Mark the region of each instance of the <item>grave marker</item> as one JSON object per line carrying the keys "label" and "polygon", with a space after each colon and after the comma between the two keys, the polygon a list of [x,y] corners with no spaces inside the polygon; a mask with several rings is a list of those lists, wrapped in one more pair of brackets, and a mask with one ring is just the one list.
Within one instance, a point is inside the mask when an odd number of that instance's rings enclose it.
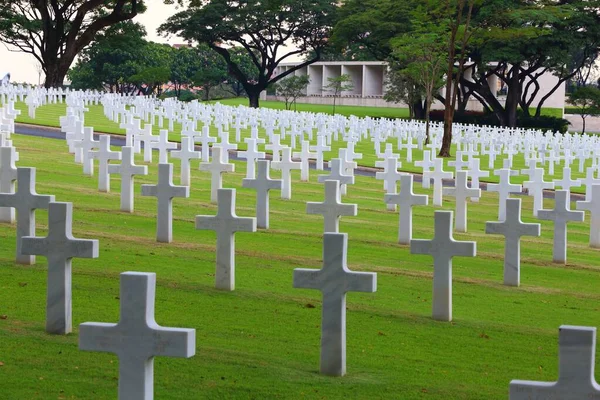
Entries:
{"label": "grave marker", "polygon": [[384,198],[386,203],[400,206],[399,207],[399,220],[398,243],[408,245],[412,237],[412,207],[415,205],[428,205],[428,195],[417,195],[413,193],[413,175],[403,175],[400,180],[400,190],[399,194],[386,194]]}
{"label": "grave marker", "polygon": [[269,228],[269,191],[273,189],[281,190],[282,186],[282,180],[278,179],[271,179],[269,175],[270,165],[270,160],[258,160],[258,175],[253,179],[245,178],[242,182],[242,186],[248,188],[252,188],[256,190],[256,204],[257,226],[258,228],[267,229]]}
{"label": "grave marker", "polygon": [[307,204],[307,214],[319,214],[324,216],[324,233],[339,233],[339,221],[341,216],[357,216],[357,204],[343,204],[341,201],[340,186],[338,181],[332,180],[328,180],[324,182],[325,190],[325,199],[323,203],[309,202]]}
{"label": "grave marker", "polygon": [[125,146],[122,149],[122,160],[121,164],[108,166],[108,170],[109,174],[117,174],[121,175],[121,192],[120,196],[121,202],[120,207],[121,211],[132,213],[134,209],[134,175],[147,175],[148,173],[147,166],[137,166],[134,162],[134,154],[133,147]]}
{"label": "grave marker", "polygon": [[316,289],[321,291],[323,300],[322,309],[320,371],[323,375],[335,376],[344,376],[346,371],[346,293],[350,291],[367,292],[372,293],[376,291],[377,285],[377,277],[376,273],[356,272],[350,271],[347,267],[347,234],[331,233],[325,233],[323,248],[323,266],[321,270],[305,269],[294,269],[293,284],[294,288]]}
{"label": "grave marker", "polygon": [[125,272],[120,275],[120,318],[118,324],[89,322],[79,325],[79,350],[116,353],[119,359],[118,400],[153,400],[153,360],[155,356],[180,357],[191,358],[195,353],[195,330],[159,326],[155,321],[154,313],[155,301],[156,273]]}
{"label": "grave marker", "polygon": [[75,239],[72,234],[72,203],[56,202],[50,202],[48,210],[48,233],[46,237],[36,237],[26,236],[22,238],[22,254],[46,256],[48,264],[46,312],[46,332],[53,334],[65,334],[72,331],[72,293],[71,289],[72,265],[72,258],[95,258],[99,257],[98,246],[98,240]]}

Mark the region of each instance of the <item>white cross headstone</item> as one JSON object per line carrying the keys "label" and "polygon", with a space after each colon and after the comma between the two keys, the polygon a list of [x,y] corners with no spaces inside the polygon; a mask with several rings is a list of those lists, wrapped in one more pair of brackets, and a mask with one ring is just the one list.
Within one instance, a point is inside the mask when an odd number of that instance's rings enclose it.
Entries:
{"label": "white cross headstone", "polygon": [[152,163],[153,158],[152,154],[153,148],[154,143],[159,139],[158,137],[153,135],[153,124],[145,124],[143,129],[135,136],[143,145],[144,149],[143,154],[144,152],[144,162],[148,163]]}
{"label": "white cross headstone", "polygon": [[248,188],[252,188],[256,190],[256,204],[257,226],[258,228],[267,229],[269,228],[269,191],[273,189],[280,190],[282,189],[282,180],[278,179],[271,179],[269,175],[270,167],[270,160],[258,160],[258,173],[256,178],[251,179],[247,178],[243,179],[242,186]]}
{"label": "white cross headstone", "polygon": [[336,180],[340,186],[350,184],[354,184],[355,179],[353,175],[349,175],[344,173],[341,159],[337,158],[329,160],[328,164],[330,170],[330,175],[318,175],[318,182],[321,183],[325,182],[327,180]]}
{"label": "white cross headstone", "polygon": [[156,240],[159,242],[170,243],[172,240],[172,198],[177,197],[189,198],[190,190],[189,186],[174,186],[172,181],[173,175],[173,165],[169,163],[164,164],[160,163],[158,167],[158,185],[141,185],[141,192],[142,196],[150,196],[157,197],[158,202],[157,211],[157,227]]}
{"label": "white cross headstone", "polygon": [[300,167],[301,173],[301,181],[305,182],[309,180],[309,162],[310,158],[315,157],[316,153],[310,152],[310,146],[308,140],[303,140],[301,147],[301,152],[293,152],[293,156],[300,159],[301,169]]}
{"label": "white cross headstone", "polygon": [[171,156],[172,158],[181,160],[180,169],[180,185],[191,186],[190,160],[197,159],[201,159],[201,152],[195,151],[194,146],[193,138],[187,137],[181,137],[181,149],[172,151]]}
{"label": "white cross headstone", "polygon": [[558,179],[554,180],[555,185],[563,190],[567,191],[569,197],[570,195],[571,187],[579,187],[582,183],[580,179],[571,179],[571,167],[563,167],[563,174],[562,179],[558,180]]}
{"label": "white cross headstone", "polygon": [[22,237],[35,236],[35,209],[48,209],[49,203],[54,201],[56,197],[49,195],[38,195],[35,190],[36,180],[36,168],[17,168],[17,189],[13,194],[5,193],[0,193],[0,207],[11,207],[15,209],[17,214],[16,253],[16,262],[20,264],[31,265],[35,263],[35,256],[31,255],[27,255],[22,252]]}
{"label": "white cross headstone", "polygon": [[273,161],[271,165],[273,169],[281,170],[282,182],[281,199],[291,199],[291,180],[291,170],[301,170],[301,163],[292,161],[291,154],[292,156],[292,151],[290,147],[283,147],[280,161]]}
{"label": "white cross headstone", "polygon": [[173,142],[168,142],[168,130],[162,129],[159,132],[159,137],[157,141],[151,143],[152,149],[158,149],[159,153],[159,163],[163,164],[168,162],[168,151],[170,150],[177,149],[177,144]]}
{"label": "white cross headstone", "polygon": [[119,359],[118,400],[153,400],[153,360],[155,356],[180,357],[191,358],[195,353],[195,329],[190,329],[163,327],[156,323],[154,314],[155,304],[156,273],[125,272],[120,275],[120,316],[118,324],[88,322],[79,325],[79,350],[116,353]]}
{"label": "white cross headstone", "polygon": [[413,192],[413,175],[403,175],[400,180],[400,190],[399,194],[386,194],[384,198],[386,203],[400,206],[399,207],[399,220],[398,243],[408,245],[412,237],[412,207],[415,205],[428,205],[428,195],[418,195]]}
{"label": "white cross headstone", "polygon": [[209,126],[206,125],[202,127],[201,135],[197,137],[201,145],[202,158],[202,162],[207,163],[209,162],[210,148],[210,143],[215,143],[217,138],[210,136],[210,131]]}
{"label": "white cross headstone", "polygon": [[523,223],[521,220],[521,199],[512,199],[508,198],[506,202],[507,218],[502,222],[486,222],[486,234],[497,234],[504,235],[505,239],[504,270],[504,285],[513,286],[520,286],[520,241],[522,236],[534,236],[539,237],[541,232],[541,228],[540,224],[532,223]]}
{"label": "white cross headstone", "polygon": [[117,151],[112,151],[110,148],[110,135],[103,135],[99,137],[99,143],[98,150],[92,151],[89,158],[98,159],[99,163],[98,182],[98,190],[102,192],[110,192],[110,177],[108,165],[110,160],[121,160],[121,152]]}
{"label": "white cross headstone", "polygon": [[509,198],[510,193],[520,193],[522,190],[522,186],[517,184],[510,184],[510,169],[500,169],[495,172],[495,175],[500,177],[498,184],[491,184],[491,183],[487,185],[487,191],[492,192],[498,192],[499,196],[499,202],[498,221],[504,221],[506,214],[506,199]]}
{"label": "white cross headstone", "polygon": [[326,137],[318,134],[317,139],[317,145],[313,146],[310,146],[310,150],[316,152],[316,170],[324,170],[323,160],[324,162],[324,151],[330,151],[331,147],[326,145]]}
{"label": "white cross headstone", "polygon": [[453,172],[447,172],[443,170],[443,159],[437,157],[434,161],[434,171],[427,171],[423,173],[423,182],[432,178],[433,182],[433,206],[442,206],[443,182],[444,179],[453,179]]}
{"label": "white cross headstone", "polygon": [[432,312],[433,319],[443,321],[452,321],[452,258],[456,256],[476,257],[476,242],[462,242],[454,240],[452,233],[452,211],[435,211],[435,221],[434,236],[433,240],[411,239],[411,254],[427,254],[432,256],[434,260],[433,287]]}
{"label": "white cross headstone", "polygon": [[[480,178],[485,177],[489,177],[489,171],[485,171],[480,169],[480,158],[471,158],[469,166],[469,175],[471,178],[471,187],[476,189],[480,187]],[[480,197],[471,197],[471,202],[479,202]]]}
{"label": "white cross headstone", "polygon": [[92,150],[98,149],[99,142],[94,140],[93,137],[94,132],[92,127],[85,127],[84,130],[83,138],[79,141],[75,143],[75,147],[81,149],[82,155],[83,173],[86,175],[92,176],[94,171],[93,164],[93,158],[90,157]]}
{"label": "white cross headstone", "polygon": [[223,149],[216,145],[212,147],[212,159],[210,163],[204,162],[200,163],[199,169],[203,171],[209,171],[211,174],[211,202],[214,203],[217,201],[217,196],[218,190],[222,188],[222,173],[233,172],[235,171],[235,165],[223,161]]}
{"label": "white cross headstone", "polygon": [[121,211],[132,213],[134,209],[134,175],[147,175],[148,173],[147,166],[141,166],[135,165],[133,147],[126,146],[122,148],[122,160],[121,164],[111,165],[108,166],[108,170],[109,174],[119,174],[121,177],[121,192],[120,196],[121,202],[120,207]]}
{"label": "white cross headstone", "polygon": [[557,383],[515,380],[510,382],[509,400],[528,400],[532,399],[547,400],[555,399],[566,400],[600,399],[600,385],[596,382],[594,373],[596,346],[596,327],[587,327],[562,325],[559,329],[559,374]]}
{"label": "white cross headstone", "polygon": [[325,190],[325,199],[322,203],[310,202],[307,203],[307,214],[319,214],[324,216],[324,232],[329,233],[339,233],[339,220],[341,216],[357,216],[357,204],[343,204],[341,201],[340,189],[338,181],[332,180],[328,180],[324,182]]}
{"label": "white cross headstone", "polygon": [[570,200],[566,191],[555,191],[555,205],[554,209],[550,210],[543,209],[538,211],[538,218],[542,220],[549,220],[553,221],[554,225],[553,254],[553,261],[559,263],[566,263],[567,257],[567,224],[569,221],[584,222],[585,211],[572,211],[569,207]]}
{"label": "white cross headstone", "polygon": [[72,203],[50,202],[48,210],[48,233],[46,237],[22,237],[22,253],[26,255],[35,255],[46,256],[48,263],[46,317],[46,332],[56,334],[65,334],[72,331],[72,317],[71,266],[72,258],[98,258],[98,240],[86,240],[74,238],[72,234]]}
{"label": "white cross headstone", "polygon": [[422,180],[422,188],[426,189],[430,188],[431,179],[425,179],[424,172],[429,172],[432,167],[434,167],[434,161],[435,157],[432,159],[430,150],[423,150],[423,160],[414,162],[414,165],[422,168],[423,179]]}
{"label": "white cross headstone", "polygon": [[543,197],[544,189],[554,189],[554,183],[544,181],[544,172],[545,172],[543,168],[534,168],[531,176],[530,181],[523,182],[523,188],[528,189],[528,195],[533,197],[533,215],[537,217],[539,210],[543,209]]}
{"label": "white cross headstone", "polygon": [[467,199],[474,197],[479,198],[481,197],[481,190],[478,188],[469,188],[467,182],[467,171],[459,170],[456,172],[455,187],[451,188],[444,188],[443,193],[445,195],[455,197],[455,209],[456,213],[455,228],[457,232],[467,232]]}
{"label": "white cross headstone", "polygon": [[215,276],[216,282],[215,288],[232,291],[235,287],[235,232],[256,232],[256,218],[244,217],[238,217],[235,212],[235,197],[236,193],[235,189],[218,189],[218,208],[216,216],[208,216],[202,215],[196,216],[196,229],[201,230],[212,230],[216,232],[217,239],[216,252],[216,272]]}
{"label": "white cross headstone", "polygon": [[258,151],[256,139],[249,138],[244,140],[247,144],[247,150],[238,152],[238,157],[245,159],[247,160],[246,177],[248,179],[255,179],[255,169],[256,161],[260,159],[265,158],[265,152]]}
{"label": "white cross headstone", "polygon": [[582,180],[582,184],[585,185],[586,189],[586,194],[585,199],[586,201],[590,201],[592,197],[592,186],[598,184],[600,184],[600,179],[594,177],[597,171],[596,168],[592,167],[588,167],[586,170],[586,177]]}
{"label": "white cross headstone", "polygon": [[590,227],[590,236],[589,243],[590,247],[596,248],[600,248],[600,184],[592,185],[591,190],[592,195],[590,201],[576,201],[576,210],[586,210],[590,211],[591,218]]}
{"label": "white cross headstone", "polygon": [[323,266],[321,270],[305,269],[294,269],[293,284],[294,288],[316,289],[321,291],[323,300],[322,311],[320,372],[325,375],[334,376],[344,376],[346,371],[346,292],[353,291],[374,293],[377,287],[377,277],[376,273],[356,272],[350,271],[347,267],[347,234],[331,233],[325,233],[323,248]]}
{"label": "white cross headstone", "polygon": [[[15,182],[17,179],[17,169],[15,166],[15,149],[12,147],[0,147],[0,193],[5,193],[12,194],[15,190]],[[13,223],[15,220],[15,213],[13,207],[0,207],[0,222]]]}
{"label": "white cross headstone", "polygon": [[398,159],[390,157],[386,159],[384,171],[380,171],[376,172],[376,179],[383,180],[384,186],[384,190],[388,193],[392,194],[397,192],[397,186],[396,182],[400,181],[401,177],[407,173],[398,172]]}

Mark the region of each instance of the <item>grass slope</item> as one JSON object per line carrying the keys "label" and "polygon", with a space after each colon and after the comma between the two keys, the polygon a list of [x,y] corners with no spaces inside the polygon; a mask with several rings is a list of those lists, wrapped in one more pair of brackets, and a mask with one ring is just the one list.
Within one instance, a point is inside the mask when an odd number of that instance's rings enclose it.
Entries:
{"label": "grass slope", "polygon": [[[569,261],[567,266],[552,264],[552,226],[544,220],[541,237],[522,240],[522,288],[502,286],[503,238],[483,234],[485,221],[496,219],[498,198],[494,193],[485,193],[480,203],[469,205],[469,234],[455,234],[457,240],[477,240],[478,257],[454,259],[454,321],[447,324],[431,320],[432,258],[410,254],[408,247],[396,245],[398,215],[384,210],[382,182],[358,175],[343,202],[359,204],[359,216],[343,218],[339,229],[349,234],[348,264],[351,270],[378,272],[378,291],[373,294],[348,293],[347,305],[348,376],[338,379],[318,375],[321,297],[316,290],[292,289],[293,268],[321,268],[322,217],[305,214],[306,201],[322,201],[323,191],[313,170],[309,183],[299,183],[299,171],[293,173],[293,199],[285,201],[271,194],[271,230],[236,234],[236,291],[228,293],[214,290],[215,234],[194,229],[194,215],[215,213],[216,207],[209,203],[209,174],[193,169],[191,199],[174,199],[174,244],[155,243],[156,199],[139,196],[141,183],[155,183],[157,166],[149,165],[150,175],[136,179],[135,214],[119,212],[118,175],[112,178],[113,193],[98,193],[96,178],[84,176],[62,141],[16,135],[12,136],[22,158],[18,165],[37,167],[38,193],[56,195],[56,200],[74,202],[74,236],[100,239],[100,259],[76,259],[73,263],[73,334],[53,337],[44,333],[46,277],[46,259],[40,256],[36,265],[24,266],[14,264],[15,226],[0,223],[0,390],[4,399],[115,399],[117,387],[118,359],[114,354],[81,352],[77,347],[78,324],[89,321],[116,322],[119,317],[119,273],[130,270],[157,273],[156,321],[163,326],[196,328],[197,332],[197,355],[190,359],[155,359],[155,394],[159,399],[289,399],[376,398],[493,399],[506,398],[510,379],[550,381],[557,379],[558,327],[562,324],[598,326],[600,321],[600,272],[598,251],[587,247],[589,222],[569,225]],[[236,172],[224,176],[224,187],[237,188],[237,215],[254,216],[254,192],[240,187],[245,173],[244,163],[236,163]],[[414,238],[433,237],[433,206],[414,208]],[[45,235],[47,212],[37,211],[37,235]],[[523,198],[524,220],[531,222],[532,200]],[[443,209],[454,209],[453,199],[445,199]],[[87,122],[93,126],[93,113]]]}

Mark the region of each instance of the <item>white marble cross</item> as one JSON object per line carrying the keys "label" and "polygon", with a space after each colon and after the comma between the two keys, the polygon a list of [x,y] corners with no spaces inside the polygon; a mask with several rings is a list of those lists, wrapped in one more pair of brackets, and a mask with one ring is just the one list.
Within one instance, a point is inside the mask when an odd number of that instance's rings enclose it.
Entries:
{"label": "white marble cross", "polygon": [[202,215],[196,216],[196,230],[212,230],[216,232],[217,239],[216,250],[216,271],[215,275],[216,283],[215,288],[232,291],[235,287],[235,232],[256,232],[256,218],[246,217],[238,217],[235,212],[235,199],[236,193],[235,189],[218,189],[218,208],[216,216],[210,216]]}
{"label": "white marble cross", "polygon": [[[16,150],[12,147],[0,147],[0,193],[12,194],[15,190],[15,182],[17,179],[17,169],[15,166],[15,156]],[[13,223],[15,220],[15,213],[13,207],[0,207],[0,222]]]}
{"label": "white marble cross", "polygon": [[191,186],[190,160],[197,159],[201,159],[201,152],[194,149],[194,142],[192,137],[181,137],[181,149],[177,150],[171,151],[171,156],[172,158],[181,160],[180,169],[180,185]]}
{"label": "white marble cross", "polygon": [[177,149],[177,144],[173,142],[168,142],[168,134],[169,134],[168,130],[162,129],[159,132],[159,137],[157,141],[151,143],[152,148],[159,150],[159,163],[163,164],[168,162],[168,151],[171,150]]}
{"label": "white marble cross", "polygon": [[56,202],[50,202],[48,210],[48,233],[46,237],[22,237],[22,254],[46,256],[48,263],[46,316],[46,332],[54,334],[65,334],[72,331],[72,309],[71,272],[72,258],[97,258],[99,254],[98,247],[98,240],[75,239],[72,234],[72,203]]}
{"label": "white marble cross", "polygon": [[157,242],[169,243],[172,242],[172,201],[174,197],[179,197],[188,198],[190,194],[190,190],[189,186],[174,186],[172,181],[173,175],[173,165],[169,163],[161,163],[158,167],[158,185],[141,185],[141,192],[142,196],[150,196],[157,197],[158,202],[157,211],[157,229],[156,238]]}
{"label": "white marble cross", "polygon": [[528,400],[532,399],[547,400],[555,399],[566,400],[580,400],[587,399],[594,400],[600,398],[600,385],[596,382],[594,373],[596,346],[596,327],[587,327],[562,325],[559,329],[559,374],[557,382],[543,382],[514,380],[510,382],[509,400]]}
{"label": "white marble cross", "polygon": [[463,160],[463,152],[461,151],[456,151],[455,161],[450,161],[448,162],[448,166],[453,167],[455,168],[455,172],[457,172],[463,169],[464,168],[469,168],[469,164],[470,164],[468,160],[467,161]]}
{"label": "white marble cross", "polygon": [[456,171],[455,187],[451,188],[443,188],[443,194],[448,196],[455,197],[455,211],[456,213],[455,228],[457,232],[467,232],[467,200],[472,197],[481,198],[481,190],[478,188],[469,188],[467,183],[467,171],[461,170]]}
{"label": "white marble cross", "polygon": [[506,199],[509,198],[510,193],[520,193],[522,190],[522,186],[517,184],[510,184],[510,169],[501,169],[496,171],[494,175],[501,177],[498,184],[491,184],[491,183],[487,185],[487,191],[492,192],[498,192],[499,196],[499,202],[498,221],[504,221],[506,214]]}
{"label": "white marble cross", "polygon": [[16,262],[20,264],[31,265],[35,263],[35,256],[24,254],[21,249],[22,245],[22,238],[28,236],[35,236],[35,209],[48,209],[49,203],[54,201],[55,197],[51,195],[38,195],[35,190],[36,182],[36,168],[17,168],[17,190],[13,193],[0,193],[0,207],[11,207],[15,209],[17,214],[16,251]]}
{"label": "white marble cross", "polygon": [[329,161],[328,165],[330,169],[330,175],[318,175],[318,182],[321,183],[325,182],[327,180],[336,180],[340,186],[350,184],[354,184],[355,178],[353,175],[349,175],[344,173],[343,169],[342,160],[338,158],[334,158]]}
{"label": "white marble cross", "polygon": [[543,209],[538,211],[538,218],[542,220],[549,220],[553,221],[554,225],[553,254],[553,261],[559,263],[566,263],[567,257],[567,224],[569,221],[584,222],[585,211],[573,211],[569,209],[570,199],[566,191],[555,191],[555,205],[554,209],[550,210]]}
{"label": "white marble cross", "polygon": [[271,143],[267,144],[266,143],[265,149],[267,150],[271,150],[272,152],[272,162],[276,162],[280,161],[280,152],[283,148],[287,147],[280,143],[280,135],[278,134],[273,134],[271,138]]}
{"label": "white marble cross", "polygon": [[333,180],[327,180],[324,182],[325,190],[325,199],[322,203],[311,202],[307,202],[307,214],[319,214],[324,216],[324,232],[329,233],[339,233],[339,221],[341,216],[357,216],[357,204],[342,204],[339,183],[340,182]]}
{"label": "white marble cross", "polygon": [[309,160],[317,155],[310,151],[310,145],[308,140],[303,140],[301,147],[301,152],[294,152],[293,156],[300,159],[301,167],[301,181],[305,182],[309,180],[309,166],[310,168]]}
{"label": "white marble cross", "polygon": [[98,150],[92,151],[90,154],[90,158],[94,159],[98,159],[99,163],[98,182],[98,190],[102,192],[110,192],[110,175],[108,170],[109,160],[121,160],[121,152],[117,151],[112,151],[110,148],[110,135],[101,135],[99,138],[99,143]]}
{"label": "white marble cross", "polygon": [[447,172],[443,170],[443,159],[437,157],[434,161],[434,171],[425,171],[423,174],[423,182],[432,179],[433,181],[433,206],[442,206],[443,183],[443,179],[453,179],[453,172]]}
{"label": "white marble cross", "polygon": [[229,163],[229,151],[232,150],[237,150],[238,145],[234,143],[230,143],[229,138],[229,132],[227,131],[223,131],[220,135],[221,140],[218,144],[218,148],[219,146],[222,150],[221,158],[222,157],[224,163]]}
{"label": "white marble cross", "polygon": [[[432,158],[430,150],[423,150],[423,160],[414,162],[414,165],[422,168],[422,173],[429,172],[432,167],[434,167],[434,163],[435,157]],[[427,180],[423,175],[422,184],[422,188],[429,189],[431,181],[429,178]]]}
{"label": "white marble cross", "polygon": [[144,152],[144,162],[148,163],[152,163],[153,157],[152,150],[153,152],[153,148],[154,142],[155,144],[159,137],[153,135],[153,124],[145,124],[143,129],[139,130],[141,131],[135,136],[143,145],[144,149],[143,154]]}
{"label": "white marble cross", "polygon": [[432,256],[434,260],[433,287],[432,312],[433,319],[443,321],[452,321],[452,258],[456,256],[476,257],[476,242],[458,241],[454,240],[452,233],[452,223],[453,215],[452,211],[435,211],[435,221],[434,236],[433,240],[411,239],[411,254],[427,254]]}
{"label": "white marble cross", "polygon": [[600,184],[600,179],[594,177],[597,171],[596,168],[592,167],[588,167],[586,170],[586,177],[582,180],[582,184],[585,185],[586,189],[586,193],[585,200],[589,202],[592,198],[592,186],[598,184]]}
{"label": "white marble cross", "polygon": [[134,209],[134,175],[147,175],[148,173],[147,166],[139,166],[134,164],[134,154],[133,147],[126,146],[122,148],[122,160],[121,164],[111,165],[108,166],[108,170],[109,174],[117,174],[121,175],[121,192],[120,196],[121,202],[120,207],[121,211],[132,213]]}
{"label": "white marble cross", "polygon": [[241,151],[238,152],[238,157],[246,159],[246,179],[255,179],[255,168],[257,160],[265,158],[266,154],[263,152],[258,151],[256,139],[249,138],[244,140],[247,144],[247,150]]}
{"label": "white marble cross", "polygon": [[[468,169],[469,173],[468,173],[471,178],[471,187],[476,189],[480,187],[480,178],[485,177],[489,177],[489,171],[481,170],[480,167],[480,158],[471,158]],[[478,197],[471,197],[471,202],[479,202],[480,196]]]}
{"label": "white marble cross", "polygon": [[528,189],[528,195],[533,197],[533,215],[537,217],[539,210],[543,209],[543,194],[544,189],[554,189],[554,182],[548,182],[544,181],[544,172],[545,172],[543,168],[535,168],[529,178],[532,180],[523,182],[523,188]]}
{"label": "white marble cross", "polygon": [[200,136],[196,136],[201,145],[202,158],[202,162],[207,163],[209,162],[210,148],[210,143],[215,143],[217,139],[214,137],[210,136],[210,131],[209,126],[205,125],[202,128]]}
{"label": "white marble cross", "polygon": [[270,160],[258,160],[258,174],[254,179],[244,178],[242,182],[242,186],[248,188],[252,188],[256,190],[256,204],[257,226],[258,228],[267,229],[269,228],[269,191],[273,189],[280,190],[282,189],[282,180],[278,179],[271,179],[269,175],[270,167]]}
{"label": "white marble cross", "polygon": [[589,243],[590,247],[596,248],[600,248],[600,184],[596,184],[591,186],[591,194],[592,192],[591,200],[587,201],[576,201],[576,210],[586,210],[590,211],[591,218],[590,227],[590,236]]}
{"label": "white marble cross", "polygon": [[284,199],[291,199],[291,181],[292,183],[291,172],[293,170],[301,170],[301,162],[293,162],[291,155],[292,155],[292,151],[290,147],[283,147],[282,150],[280,161],[273,161],[271,165],[273,169],[277,170],[281,170],[282,181],[281,198]]}
{"label": "white marble cross", "polygon": [[398,242],[400,244],[409,245],[412,238],[412,207],[415,205],[428,205],[428,195],[418,195],[413,192],[413,175],[403,175],[400,180],[400,190],[399,194],[386,194],[384,197],[386,203],[400,206],[399,207],[399,219]]}
{"label": "white marble cross", "polygon": [[398,172],[398,159],[390,157],[386,159],[384,171],[380,171],[376,172],[376,179],[383,180],[384,188],[385,191],[392,194],[397,192],[397,182],[400,181],[401,177],[407,173]]}
{"label": "white marble cross", "polygon": [[507,218],[502,222],[486,222],[486,234],[497,234],[504,235],[505,239],[504,268],[504,285],[513,286],[520,286],[520,241],[522,236],[534,236],[539,237],[541,232],[541,228],[540,224],[534,223],[523,223],[521,220],[521,199],[514,199],[508,198],[506,202]]}
{"label": "white marble cross", "polygon": [[235,171],[235,165],[223,161],[223,149],[216,145],[212,147],[212,158],[210,163],[204,162],[200,163],[199,169],[202,171],[209,171],[211,174],[211,202],[213,203],[217,202],[217,196],[218,190],[222,188],[222,173],[233,172]]}
{"label": "white marble cross", "polygon": [[310,150],[316,152],[316,170],[324,170],[323,160],[324,162],[324,151],[330,151],[331,147],[326,145],[326,137],[322,135],[317,135],[317,145],[313,146],[310,146]]}
{"label": "white marble cross", "polygon": [[115,353],[119,359],[118,400],[153,400],[153,360],[155,356],[180,357],[191,358],[195,353],[195,329],[172,328],[159,326],[156,322],[154,314],[155,304],[156,273],[125,272],[120,275],[120,316],[118,324],[89,322],[79,325],[79,350]]}
{"label": "white marble cross", "polygon": [[323,266],[321,270],[307,269],[295,269],[293,275],[293,288],[317,289],[321,291],[323,300],[322,309],[320,371],[323,375],[335,376],[343,376],[346,372],[346,293],[352,291],[374,293],[377,288],[377,277],[376,273],[356,272],[350,271],[347,267],[347,234],[331,233],[325,233],[323,247]]}
{"label": "white marble cross", "polygon": [[83,138],[75,143],[75,148],[81,149],[82,155],[83,173],[86,175],[93,176],[94,169],[93,166],[93,158],[89,157],[92,150],[98,149],[99,142],[94,140],[93,137],[94,132],[93,129],[94,128],[86,127],[84,129]]}
{"label": "white marble cross", "polygon": [[563,167],[563,174],[562,179],[558,180],[558,179],[554,180],[555,185],[563,190],[567,191],[569,197],[570,195],[571,187],[579,187],[582,183],[580,179],[571,179],[571,167]]}

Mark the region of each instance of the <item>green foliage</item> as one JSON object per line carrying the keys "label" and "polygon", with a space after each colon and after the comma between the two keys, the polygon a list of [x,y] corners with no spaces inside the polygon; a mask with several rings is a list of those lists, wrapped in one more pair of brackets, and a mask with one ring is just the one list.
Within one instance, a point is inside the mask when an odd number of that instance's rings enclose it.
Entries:
{"label": "green foliage", "polygon": [[[172,16],[159,29],[163,32],[176,34],[187,40],[204,43],[219,54],[226,63],[229,74],[240,83],[249,97],[251,106],[257,107],[260,92],[280,79],[309,64],[318,60],[322,50],[326,45],[333,24],[336,2],[332,0],[281,0],[275,1],[245,0],[234,2],[227,0],[210,0],[205,2],[193,1],[180,3],[188,3],[188,8]],[[298,66],[276,76],[273,73],[278,64],[292,56],[307,54],[310,50],[315,52],[315,58],[304,62]],[[241,66],[235,54],[242,47],[254,66],[254,70],[250,73]],[[296,47],[282,52],[282,48],[290,42]]]}
{"label": "green foliage", "polygon": [[291,105],[296,101],[297,97],[301,96],[310,82],[310,79],[308,75],[303,75],[299,76],[291,76],[276,82],[274,86],[276,93],[284,98],[285,106],[286,110],[291,109]]}
{"label": "green foliage", "polygon": [[76,56],[100,34],[113,25],[130,20],[145,10],[144,0],[113,0],[109,1],[83,0],[56,1],[0,0],[0,41],[15,49],[33,55],[42,67],[46,75],[45,87],[61,86],[66,75]]}
{"label": "green foliage", "polygon": [[569,102],[577,108],[583,122],[582,134],[585,133],[586,127],[586,120],[587,116],[600,114],[600,88],[588,86],[578,87],[574,92],[569,94]]}
{"label": "green foliage", "polygon": [[351,76],[347,74],[342,74],[336,77],[328,77],[328,84],[323,87],[324,91],[330,92],[333,99],[333,105],[332,114],[336,115],[335,114],[336,106],[336,99],[342,92],[347,91],[353,90],[354,86]]}

